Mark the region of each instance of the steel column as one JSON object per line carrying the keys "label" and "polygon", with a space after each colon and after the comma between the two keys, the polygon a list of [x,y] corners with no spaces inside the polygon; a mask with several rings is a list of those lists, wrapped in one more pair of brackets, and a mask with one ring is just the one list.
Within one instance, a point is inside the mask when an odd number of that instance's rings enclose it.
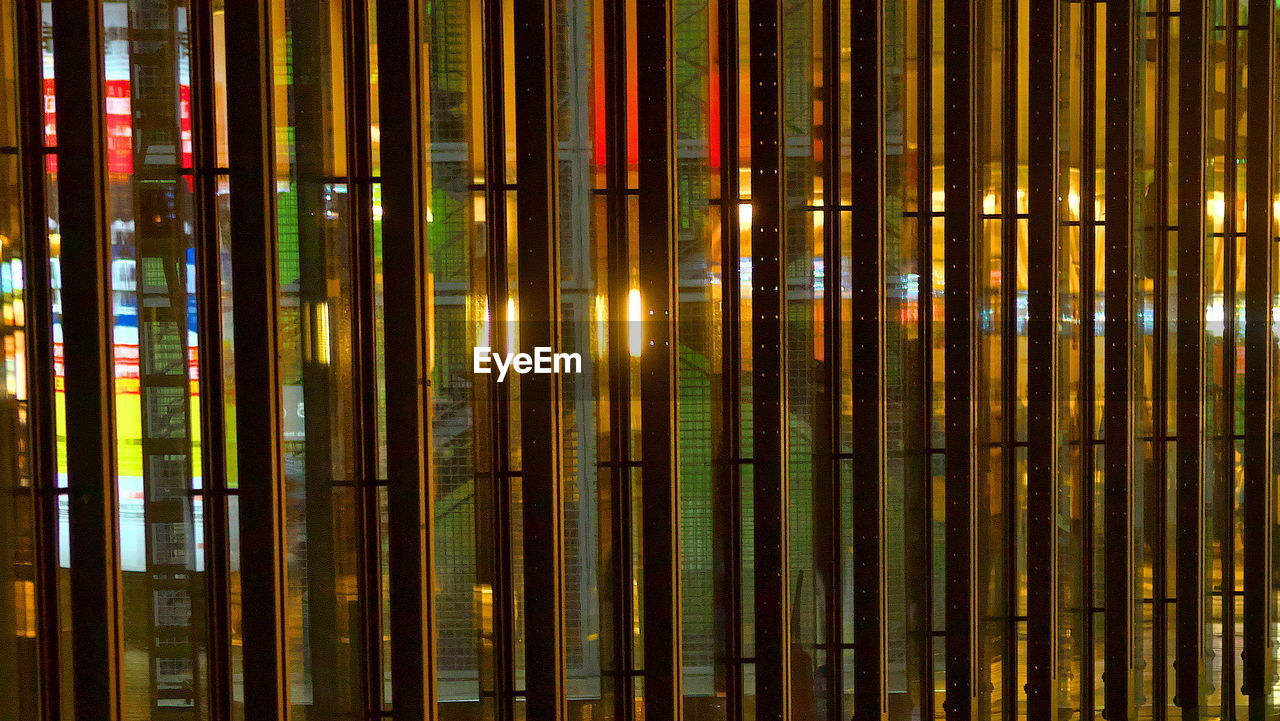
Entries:
{"label": "steel column", "polygon": [[354,496],[359,534],[356,610],[359,616],[359,639],[352,638],[351,645],[359,651],[355,662],[358,690],[350,704],[367,715],[379,713],[383,707],[381,568],[382,535],[379,499],[378,379],[376,318],[377,300],[373,205],[373,165],[371,131],[369,0],[346,0],[343,21],[343,52],[347,134],[346,147],[351,274],[354,292],[352,321],[354,351],[353,380],[357,387],[354,423],[356,443]]}
{"label": "steel column", "polygon": [[120,571],[118,539],[111,283],[107,201],[103,16],[101,0],[58,0],[52,7],[59,136],[58,190],[61,234],[62,307],[73,311],[63,314],[67,446],[76,451],[67,455],[70,519],[72,650],[76,718],[115,721],[122,718],[122,638]]}
{"label": "steel column", "polygon": [[437,716],[435,680],[436,674],[432,467],[426,309],[424,165],[423,154],[425,111],[421,84],[425,50],[420,3],[414,2],[377,2],[377,28],[382,174],[385,350],[387,444],[391,655],[390,659],[393,694],[392,718],[396,721],[430,721]]}
{"label": "steel column", "polygon": [[[850,5],[851,88],[850,99],[852,168],[856,180],[850,189],[852,206],[850,323],[852,407],[851,411],[852,461],[855,477],[852,489],[853,522],[854,694],[853,714],[855,721],[880,721],[887,717],[886,665],[887,627],[885,524],[886,470],[885,447],[885,251],[885,143],[883,65],[884,2],[880,0],[854,0]],[[841,304],[839,283],[829,283],[825,293],[836,295],[835,307]],[[832,129],[832,153],[839,158],[838,127]],[[839,357],[839,344],[829,349],[828,362],[833,364]],[[840,279],[838,263],[826,277]],[[843,687],[844,679],[838,676],[828,681]],[[840,388],[828,389],[839,402]],[[834,481],[839,488],[840,472],[837,464]],[[839,225],[839,218],[828,218],[827,225]],[[836,260],[841,250],[838,246],[833,249]]]}
{"label": "steel column", "polygon": [[1021,669],[1025,662],[1020,660],[1019,605],[1022,590],[1015,581],[1019,576],[1022,555],[1019,550],[1020,502],[1023,475],[1019,462],[1019,377],[1021,373],[1018,284],[1015,277],[1011,283],[1008,269],[1016,269],[1020,261],[1019,173],[1015,172],[1020,162],[1019,122],[1020,25],[1018,0],[1005,0],[1001,3],[1002,59],[1000,70],[1000,186],[1001,200],[999,212],[1000,227],[1000,376],[1002,380],[1000,391],[1000,469],[1003,474],[1003,485],[999,497],[1005,511],[1002,515],[1004,558],[1001,564],[1004,577],[1001,674],[1002,694],[1001,721],[1015,721],[1024,708],[1018,694],[1006,690],[1018,688]]}
{"label": "steel column", "polygon": [[933,502],[935,448],[933,418],[935,398],[934,377],[935,369],[933,343],[935,328],[934,312],[933,227],[937,221],[932,198],[934,184],[933,163],[935,142],[933,61],[934,49],[934,10],[932,0],[914,0],[917,15],[915,31],[916,68],[917,146],[915,170],[917,222],[916,229],[916,271],[918,279],[918,345],[914,369],[908,366],[908,382],[918,384],[912,397],[919,400],[912,410],[910,429],[905,446],[907,475],[905,479],[904,527],[921,535],[916,543],[904,541],[906,595],[921,611],[907,617],[915,622],[913,632],[917,655],[916,679],[921,699],[921,718],[932,718],[936,712],[936,672],[935,615],[932,611],[939,595],[946,592],[934,582],[935,553],[934,532],[936,514]]}
{"label": "steel column", "polygon": [[[558,351],[560,334],[558,189],[556,169],[554,31],[556,4],[550,0],[521,0],[514,8],[517,218],[519,345],[524,353],[542,346]],[[561,389],[558,375],[533,375],[521,377],[521,412],[526,614],[526,713],[531,720],[562,721],[566,718],[565,582],[561,437]]]}
{"label": "steel column", "polygon": [[1207,72],[1207,21],[1209,10],[1207,0],[1184,0],[1180,8],[1178,149],[1179,177],[1177,191],[1177,350],[1176,431],[1177,439],[1176,478],[1177,521],[1175,690],[1174,701],[1181,708],[1183,721],[1198,721],[1202,712],[1205,622],[1205,456],[1205,329],[1206,137],[1210,125],[1206,110]]}
{"label": "steel column", "polygon": [[1027,540],[1027,709],[1030,720],[1050,721],[1058,712],[1058,544],[1059,448],[1061,444],[1058,419],[1058,349],[1060,224],[1059,155],[1058,129],[1059,117],[1058,46],[1061,3],[1057,0],[1032,0],[1029,10],[1028,121],[1028,293]]}
{"label": "steel column", "polygon": [[629,721],[637,716],[636,691],[637,669],[634,638],[635,599],[634,520],[631,357],[629,347],[628,316],[632,266],[629,212],[628,96],[628,10],[625,2],[605,2],[603,7],[605,128],[604,135],[607,238],[606,242],[608,310],[609,467],[607,473],[608,482],[600,492],[601,599],[602,653],[610,654],[607,664],[602,661],[602,671],[607,669],[604,692],[611,695],[611,708],[615,721]]}
{"label": "steel column", "polygon": [[[515,629],[514,571],[512,563],[512,514],[510,420],[511,413],[510,386],[491,375],[485,390],[489,409],[488,448],[490,466],[482,479],[477,479],[476,509],[477,527],[484,541],[477,546],[477,568],[483,583],[487,580],[492,589],[491,604],[492,642],[482,645],[482,654],[488,649],[492,657],[487,662],[492,680],[495,721],[508,721],[515,717]],[[503,25],[504,0],[484,0],[481,5],[483,117],[484,139],[483,151],[486,267],[485,278],[488,301],[494,319],[493,328],[503,328],[516,319],[507,317],[508,279],[508,233],[506,167],[506,98],[503,67],[505,52]]]}
{"label": "steel column", "polygon": [[46,177],[41,4],[34,2],[19,2],[18,7],[17,66],[19,75],[19,154],[21,165],[24,239],[23,256],[27,373],[28,424],[31,431],[30,471],[35,498],[36,607],[40,690],[39,707],[44,721],[58,721],[61,715],[60,625],[58,587],[59,560],[55,383],[50,248],[47,226],[49,216]]}
{"label": "steel column", "polygon": [[715,554],[713,587],[716,691],[724,694],[726,720],[741,721],[744,713],[742,546],[743,526],[741,480],[741,405],[742,401],[741,256],[739,157],[740,133],[739,0],[716,0],[716,61],[718,69],[720,160],[719,192],[720,202],[722,295],[721,306],[723,325],[721,340],[722,373],[720,385],[721,433],[717,440],[712,492],[713,545]]}
{"label": "steel column", "polygon": [[1134,36],[1136,32],[1135,0],[1113,0],[1107,3],[1106,206],[1110,212],[1106,216],[1105,279],[1105,398],[1104,423],[1105,446],[1104,493],[1105,512],[1104,531],[1106,551],[1104,709],[1109,721],[1127,721],[1134,717],[1134,647],[1135,564],[1132,519],[1134,509],[1134,380],[1133,376],[1134,312],[1133,194],[1135,75]]}
{"label": "steel column", "polygon": [[205,579],[209,659],[208,703],[210,719],[229,718],[232,704],[230,590],[230,522],[228,513],[224,375],[220,230],[217,208],[217,166],[215,60],[212,1],[198,0],[191,5],[191,42],[193,181],[195,205],[195,240],[199,351],[201,453],[205,522]]}
{"label": "steel column", "polygon": [[981,233],[977,188],[977,133],[979,125],[975,96],[978,90],[977,55],[979,11],[977,0],[958,0],[948,3],[944,10],[944,248],[944,352],[946,516],[945,522],[946,572],[946,700],[944,710],[948,721],[967,721],[977,714],[977,637],[976,540],[978,481],[976,469],[976,327],[974,305],[977,298],[974,274]]}
{"label": "steel column", "polygon": [[241,547],[258,550],[244,555],[241,562],[243,607],[254,611],[243,616],[245,708],[264,721],[288,721],[289,693],[286,629],[285,525],[279,366],[274,349],[278,341],[277,324],[278,280],[275,235],[275,162],[270,19],[267,4],[251,0],[228,0],[225,7],[228,97],[235,98],[237,111],[228,115],[231,200],[230,204],[235,348],[263,351],[235,353],[236,393],[241,405],[254,411],[237,414],[237,455],[240,495]]}
{"label": "steel column", "polygon": [[637,104],[639,156],[639,235],[639,280],[644,316],[644,335],[640,357],[642,514],[644,680],[644,718],[654,721],[683,719],[681,652],[680,555],[680,504],[677,459],[677,371],[678,325],[674,167],[674,121],[672,0],[637,0],[636,13],[638,93]]}
{"label": "steel column", "polygon": [[1095,597],[1094,558],[1096,491],[1096,372],[1097,324],[1095,315],[1097,276],[1099,265],[1096,249],[1097,220],[1095,216],[1097,139],[1096,106],[1097,7],[1095,0],[1081,0],[1081,49],[1083,73],[1080,79],[1081,109],[1080,232],[1081,343],[1078,361],[1080,369],[1080,418],[1082,502],[1081,524],[1083,528],[1081,548],[1082,566],[1081,570],[1082,646],[1080,714],[1086,718],[1092,718],[1096,708],[1095,667]]}
{"label": "steel column", "polygon": [[[1226,41],[1224,106],[1229,122],[1224,123],[1224,163],[1233,170],[1223,172],[1222,270],[1223,280],[1223,307],[1233,311],[1224,313],[1218,362],[1221,368],[1221,399],[1215,411],[1221,420],[1213,436],[1215,480],[1212,492],[1214,539],[1217,545],[1221,579],[1219,589],[1222,628],[1232,630],[1221,637],[1221,666],[1218,681],[1223,689],[1235,689],[1239,681],[1241,662],[1236,631],[1239,625],[1236,601],[1240,593],[1235,541],[1238,511],[1236,504],[1236,474],[1239,416],[1236,389],[1242,375],[1238,366],[1240,319],[1238,309],[1241,290],[1238,285],[1241,235],[1238,219],[1241,214],[1238,164],[1240,159],[1239,114],[1242,72],[1238,38],[1242,31],[1240,3],[1230,3],[1225,7]],[[1236,721],[1238,693],[1223,694],[1221,714],[1224,721]]]}
{"label": "steel column", "polygon": [[[844,516],[843,481],[848,455],[843,452],[843,351],[845,334],[843,306],[844,292],[842,206],[842,71],[841,2],[823,2],[821,49],[821,114],[815,113],[814,143],[822,179],[820,206],[811,211],[821,215],[823,282],[821,293],[821,386],[813,393],[814,417],[811,453],[816,467],[813,476],[813,559],[816,590],[821,593],[821,618],[817,620],[817,650],[826,652],[825,663],[816,664],[814,685],[825,688],[824,709],[827,720],[836,721],[846,717],[844,706],[846,667],[844,553],[849,524]],[[876,44],[859,47],[861,58],[877,56]],[[877,14],[868,18],[874,32],[880,21]],[[871,445],[881,437],[877,434],[861,440]],[[882,403],[872,410],[873,421],[883,409]],[[880,143],[868,140],[871,149],[879,151]],[[854,379],[852,389],[855,394],[863,390]],[[869,105],[879,112],[879,102]],[[876,203],[866,206],[874,212]],[[868,469],[883,467],[873,463]],[[852,32],[863,30],[853,25]]]}
{"label": "steel column", "polygon": [[783,231],[782,124],[781,62],[783,10],[781,0],[749,0],[752,234],[753,432],[754,473],[753,478],[755,536],[756,718],[762,721],[789,721],[791,703],[789,557],[789,485],[786,468],[787,432],[785,329],[785,235]]}

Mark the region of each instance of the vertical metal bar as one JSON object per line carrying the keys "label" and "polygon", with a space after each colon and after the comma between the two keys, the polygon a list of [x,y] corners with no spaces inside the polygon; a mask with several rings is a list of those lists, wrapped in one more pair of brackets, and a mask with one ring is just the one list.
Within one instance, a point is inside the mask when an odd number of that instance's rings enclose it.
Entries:
{"label": "vertical metal bar", "polygon": [[741,450],[741,250],[739,160],[740,109],[738,0],[716,0],[719,109],[720,165],[719,189],[720,199],[722,295],[722,371],[720,388],[722,419],[713,478],[712,498],[714,562],[714,601],[717,692],[724,693],[726,721],[742,721],[744,676],[741,660],[743,641],[742,538]]}
{"label": "vertical metal bar", "polygon": [[1149,5],[1154,23],[1155,98],[1154,103],[1154,167],[1143,219],[1147,259],[1154,267],[1139,269],[1151,278],[1153,317],[1151,368],[1151,473],[1143,477],[1147,489],[1143,514],[1146,542],[1152,556],[1150,612],[1152,673],[1150,704],[1154,721],[1164,721],[1167,717],[1169,694],[1167,669],[1169,665],[1168,640],[1169,591],[1167,507],[1168,503],[1169,329],[1169,253],[1168,226],[1170,102],[1169,39],[1170,0],[1156,0]]}
{"label": "vertical metal bar", "polygon": [[[488,386],[490,422],[489,454],[490,462],[486,486],[477,489],[477,515],[487,542],[479,544],[480,569],[492,587],[491,619],[492,633],[490,672],[492,676],[495,721],[508,721],[514,717],[515,646],[511,519],[510,450],[509,420],[511,410],[509,384],[498,382],[492,375]],[[487,252],[486,282],[490,306],[504,323],[515,320],[505,318],[508,296],[508,221],[507,216],[504,63],[503,0],[485,0],[482,5],[483,63],[485,244]]]}
{"label": "vertical metal bar", "polygon": [[[1226,47],[1224,100],[1225,114],[1230,120],[1224,124],[1224,152],[1225,166],[1232,169],[1223,173],[1224,212],[1223,217],[1223,307],[1230,310],[1224,313],[1220,354],[1221,380],[1220,433],[1214,435],[1215,482],[1213,492],[1215,539],[1220,553],[1221,581],[1219,585],[1222,632],[1220,685],[1224,689],[1235,689],[1239,680],[1240,661],[1238,652],[1236,599],[1239,595],[1235,537],[1237,522],[1236,493],[1237,434],[1238,422],[1236,387],[1241,374],[1238,369],[1239,345],[1239,246],[1241,234],[1238,227],[1239,171],[1239,97],[1241,82],[1239,39],[1241,31],[1247,29],[1240,25],[1240,3],[1234,2],[1226,5]],[[1224,721],[1236,721],[1238,693],[1222,693],[1221,712]]]}
{"label": "vertical metal bar", "polygon": [[1274,157],[1273,68],[1275,36],[1273,1],[1250,0],[1247,36],[1246,189],[1245,286],[1244,479],[1243,515],[1244,574],[1243,693],[1249,697],[1250,719],[1266,719],[1272,675],[1271,647],[1273,604],[1271,584],[1272,566],[1272,434],[1271,399],[1274,355],[1271,328],[1272,312],[1274,233],[1272,213]]}
{"label": "vertical metal bar", "polygon": [[[915,0],[917,19],[916,25],[918,145],[916,170],[917,226],[916,271],[919,285],[918,296],[919,345],[916,360],[918,370],[907,374],[909,382],[919,383],[918,400],[906,447],[909,472],[905,480],[904,525],[919,535],[919,542],[906,543],[906,585],[909,590],[919,587],[916,635],[918,642],[918,682],[921,698],[920,718],[932,718],[936,712],[935,616],[933,610],[939,589],[935,587],[933,570],[936,564],[934,539],[935,513],[933,501],[934,443],[932,416],[934,412],[934,314],[933,229],[935,218],[933,201],[934,111],[933,88],[933,0]],[[917,459],[914,469],[910,462]]]}
{"label": "vertical metal bar", "polygon": [[362,709],[366,715],[382,711],[383,705],[381,570],[381,531],[378,484],[378,379],[376,323],[376,267],[373,227],[373,217],[369,34],[369,0],[347,0],[344,8],[343,39],[347,134],[348,209],[353,289],[353,342],[356,352],[353,375],[358,392],[355,407],[356,450],[354,496],[360,543],[357,558],[357,598],[354,605],[359,617],[359,638],[352,640],[359,688],[352,705]]}
{"label": "vertical metal bar", "polygon": [[978,128],[975,97],[978,88],[976,55],[979,15],[976,0],[957,0],[946,5],[944,12],[944,212],[944,343],[946,518],[946,716],[949,721],[966,721],[975,717],[977,663],[976,524],[977,500],[975,390],[975,258],[980,236],[976,179]]}
{"label": "vertical metal bar", "polygon": [[36,608],[39,667],[39,707],[44,721],[58,721],[61,715],[60,624],[58,586],[59,560],[55,380],[53,349],[53,327],[46,177],[41,5],[32,1],[18,3],[18,57],[20,128],[19,142],[23,193],[23,227],[26,243],[23,249],[26,332],[28,418],[31,431],[31,475],[36,504],[35,519]]}
{"label": "vertical metal bar", "polygon": [[76,450],[67,457],[70,517],[70,565],[75,710],[78,718],[112,721],[122,718],[122,628],[118,549],[111,294],[105,151],[105,100],[102,5],[100,0],[61,0],[53,4],[54,58],[60,133],[58,187],[61,231],[62,305],[73,312],[63,314],[67,445]]}
{"label": "vertical metal bar", "polygon": [[[852,487],[854,576],[854,721],[880,721],[887,717],[886,661],[887,625],[885,526],[886,467],[885,454],[885,200],[885,147],[883,61],[884,0],[855,0],[850,4],[851,60],[850,73],[851,163],[857,181],[852,184],[850,335],[852,350],[850,365],[852,397],[851,419],[852,463],[857,477]],[[840,284],[829,283],[826,293],[835,296],[834,308],[840,308]],[[832,130],[832,154],[838,159],[838,123]],[[839,359],[839,343],[828,349],[828,364]],[[838,414],[840,387],[831,388]],[[827,278],[841,278],[837,262]],[[843,688],[842,675],[828,681]],[[838,489],[841,475],[837,464],[834,481]],[[828,218],[827,225],[839,225],[838,218]],[[838,261],[840,249],[836,243],[834,259]],[[838,625],[832,633],[842,633]],[[838,595],[831,602],[841,603]]]}
{"label": "vertical metal bar", "polygon": [[812,41],[812,48],[820,53],[821,103],[813,112],[813,158],[820,172],[820,193],[811,212],[821,219],[821,254],[823,277],[835,280],[814,293],[820,297],[820,314],[814,340],[822,344],[817,359],[820,383],[812,395],[813,412],[811,451],[813,462],[811,514],[815,610],[814,653],[821,655],[814,663],[814,693],[821,697],[815,708],[822,708],[826,720],[837,721],[844,717],[844,664],[843,531],[848,525],[843,518],[843,471],[847,463],[841,436],[843,423],[842,358],[843,330],[841,320],[844,283],[842,271],[841,166],[841,2],[818,2],[812,11],[821,15],[821,37]]}
{"label": "vertical metal bar", "polygon": [[[1004,508],[1002,539],[1004,543],[1004,607],[1001,679],[1003,689],[1017,689],[1022,662],[1019,658],[1020,622],[1018,614],[1021,588],[1019,582],[1021,557],[1019,546],[1020,494],[1022,479],[1018,450],[1021,359],[1020,355],[1018,282],[1008,269],[1017,269],[1019,261],[1019,205],[1018,201],[1019,129],[1019,106],[1018,83],[1020,59],[1019,0],[1004,0],[1002,11],[1003,46],[1001,68],[1001,175],[1000,236],[1001,351],[1000,364],[1001,390],[1001,463],[1004,481],[1000,498]],[[1015,721],[1019,713],[1019,694],[1006,692],[1002,696],[1001,721]]]}
{"label": "vertical metal bar", "polygon": [[241,560],[243,607],[254,611],[243,615],[245,708],[264,721],[287,721],[289,715],[286,622],[285,534],[279,372],[276,354],[277,328],[278,283],[275,236],[275,196],[270,19],[267,4],[251,0],[228,0],[225,6],[228,96],[236,99],[237,111],[228,116],[228,140],[230,165],[234,340],[237,349],[260,349],[264,351],[235,353],[237,397],[255,412],[237,414],[237,459],[240,482],[240,523],[242,547],[256,549]]}
{"label": "vertical metal bar", "polygon": [[1081,0],[1081,29],[1082,77],[1080,81],[1081,109],[1080,234],[1081,264],[1080,275],[1081,299],[1080,394],[1081,482],[1082,570],[1082,648],[1080,713],[1084,719],[1093,719],[1096,706],[1095,671],[1095,587],[1094,558],[1096,490],[1095,448],[1096,428],[1096,295],[1098,264],[1096,253],[1097,222],[1095,217],[1096,199],[1096,114],[1097,0]]}
{"label": "vertical metal bar", "polygon": [[[514,8],[517,215],[519,338],[521,351],[530,352],[537,347],[559,348],[559,234],[555,134],[554,15],[557,5],[550,0],[521,0]],[[529,718],[562,721],[567,715],[566,687],[564,547],[561,454],[561,389],[558,375],[530,375],[521,378],[521,406],[526,627],[526,711]]]}
{"label": "vertical metal bar", "polygon": [[209,718],[229,718],[232,703],[230,593],[230,532],[228,512],[224,374],[220,234],[217,209],[217,164],[215,67],[212,1],[196,0],[191,7],[192,114],[197,294],[199,353],[201,448],[205,522],[205,590],[208,628]]}
{"label": "vertical metal bar", "polygon": [[[822,384],[814,396],[817,412],[813,430],[812,453],[819,468],[814,477],[813,523],[814,527],[814,565],[822,598],[822,629],[817,635],[826,656],[815,671],[815,684],[825,689],[824,710],[829,721],[845,718],[844,560],[843,470],[847,463],[842,458],[843,393],[843,266],[841,160],[842,81],[841,2],[822,2],[821,72],[823,93],[819,125],[821,147],[822,207],[813,211],[822,214],[822,254],[824,279],[834,279],[822,288]],[[859,47],[859,59],[870,55],[874,62],[878,48],[873,43]],[[870,409],[872,421],[883,412],[883,402]],[[877,434],[863,439],[869,448],[881,438]],[[875,14],[869,18],[873,33],[879,20]],[[868,143],[872,151],[879,151],[880,143]],[[853,380],[854,393],[864,390]],[[872,487],[882,486],[872,474]],[[851,63],[860,62],[851,50]],[[851,65],[851,83],[857,74]],[[866,206],[874,213],[876,204]],[[882,467],[873,463],[867,469]]]}
{"label": "vertical metal bar", "polygon": [[1198,721],[1201,713],[1204,666],[1205,581],[1204,430],[1205,374],[1204,281],[1206,224],[1205,203],[1206,133],[1209,127],[1205,98],[1207,87],[1207,0],[1184,0],[1180,9],[1180,79],[1178,217],[1178,288],[1176,340],[1177,348],[1177,516],[1175,701],[1182,710],[1182,721]]}
{"label": "vertical metal bar", "polygon": [[1106,216],[1105,279],[1105,463],[1104,485],[1106,562],[1105,671],[1105,712],[1108,719],[1119,721],[1133,718],[1133,627],[1135,566],[1132,524],[1134,508],[1133,365],[1134,297],[1133,218],[1134,88],[1135,61],[1134,50],[1135,0],[1111,0],[1107,6],[1106,206],[1111,211]]}
{"label": "vertical metal bar", "polygon": [[786,469],[787,443],[786,376],[784,302],[786,283],[783,220],[781,52],[783,12],[780,0],[750,0],[750,14],[752,249],[753,416],[756,668],[756,718],[762,721],[788,721],[791,707],[789,588],[789,486]]}
{"label": "vertical metal bar", "polygon": [[604,564],[601,595],[606,601],[602,628],[609,660],[608,692],[612,694],[612,711],[615,721],[629,721],[636,717],[636,666],[633,634],[634,604],[633,520],[632,457],[632,412],[631,361],[626,324],[631,277],[631,249],[628,214],[628,66],[627,3],[610,1],[603,4],[604,33],[605,175],[608,236],[606,246],[609,331],[608,352],[610,466],[607,485],[601,494],[601,548]]}
{"label": "vertical metal bar", "polygon": [[437,658],[433,628],[434,612],[433,515],[431,485],[430,381],[426,355],[428,343],[425,319],[425,202],[423,196],[424,101],[421,85],[424,66],[421,5],[416,2],[377,2],[377,27],[381,145],[383,225],[385,368],[388,396],[386,400],[391,654],[394,721],[431,721],[437,717],[435,680]]}
{"label": "vertical metal bar", "polygon": [[653,721],[683,719],[681,642],[679,503],[676,439],[678,398],[676,381],[677,345],[676,257],[672,34],[671,0],[638,0],[636,9],[637,73],[641,79],[637,104],[639,215],[646,220],[639,225],[639,280],[645,320],[640,362],[641,408],[641,479],[643,499],[642,528],[644,638],[644,717]]}
{"label": "vertical metal bar", "polygon": [[1056,0],[1032,0],[1029,16],[1028,121],[1029,174],[1028,179],[1028,322],[1027,581],[1027,700],[1028,718],[1043,721],[1055,718],[1058,710],[1057,686],[1058,620],[1058,498],[1059,492],[1058,355],[1059,220],[1058,53],[1060,1]]}

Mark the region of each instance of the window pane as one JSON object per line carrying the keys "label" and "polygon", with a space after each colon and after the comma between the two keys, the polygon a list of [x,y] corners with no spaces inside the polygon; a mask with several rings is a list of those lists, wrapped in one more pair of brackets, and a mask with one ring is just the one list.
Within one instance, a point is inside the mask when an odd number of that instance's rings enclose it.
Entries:
{"label": "window pane", "polygon": [[25,228],[23,222],[21,167],[18,94],[20,77],[17,64],[17,5],[0,2],[0,106],[0,707],[8,709],[16,721],[27,721],[39,718],[37,640],[48,642],[45,633],[37,634],[35,500],[31,462],[32,443],[27,388],[27,370],[24,259],[25,243],[43,243],[43,228]]}
{"label": "window pane", "polygon": [[194,202],[192,193],[190,145],[183,140],[190,130],[190,52],[187,2],[130,0],[104,3],[106,102],[106,146],[115,373],[115,420],[124,629],[124,703],[127,713],[146,716],[172,712],[191,719],[203,718],[207,701],[201,676],[207,657],[203,576],[200,453],[194,260]]}
{"label": "window pane", "polygon": [[353,371],[358,355],[353,334],[355,293],[347,159],[342,17],[344,4],[335,0],[273,0],[271,9],[276,135],[277,235],[279,284],[279,354],[282,389],[287,536],[287,657],[291,681],[288,697],[295,719],[325,720],[360,710],[365,702],[357,658],[362,649],[360,618],[363,608],[357,582],[359,563],[357,488],[360,431],[355,422],[359,398]]}

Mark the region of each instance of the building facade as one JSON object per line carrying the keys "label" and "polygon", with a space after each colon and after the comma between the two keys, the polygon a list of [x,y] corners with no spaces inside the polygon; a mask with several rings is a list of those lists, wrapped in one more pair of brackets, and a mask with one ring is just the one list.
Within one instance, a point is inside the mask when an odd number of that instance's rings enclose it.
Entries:
{"label": "building facade", "polygon": [[[1276,2],[1249,0],[0,0],[0,717],[24,721],[657,721],[1270,719],[1280,717],[1280,461],[1277,456],[1280,217]],[[540,346],[581,357],[576,372],[479,374],[474,350],[533,353]]]}

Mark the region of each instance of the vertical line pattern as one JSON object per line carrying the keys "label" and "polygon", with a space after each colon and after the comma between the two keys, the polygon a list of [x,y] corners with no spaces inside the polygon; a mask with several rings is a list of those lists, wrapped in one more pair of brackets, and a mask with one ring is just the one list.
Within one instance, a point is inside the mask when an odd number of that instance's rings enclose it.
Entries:
{"label": "vertical line pattern", "polygon": [[[788,413],[783,0],[711,0],[710,144],[719,168],[707,201],[719,205],[720,375],[710,390],[714,701],[728,721],[748,715],[746,668],[755,667],[754,713],[761,721],[786,721],[791,710],[792,653],[810,631],[826,657],[816,688],[829,720],[882,721],[918,692],[911,714],[932,716],[944,663],[947,721],[975,721],[999,684],[1005,720],[1064,713],[1064,673],[1079,668],[1080,715],[1130,721],[1139,701],[1162,720],[1172,699],[1186,721],[1211,711],[1204,676],[1220,663],[1223,719],[1234,720],[1240,651],[1251,720],[1271,711],[1274,511],[1275,3],[1248,0],[1247,54],[1237,57],[1241,8],[1224,6],[1220,27],[1207,0],[1107,0],[1105,38],[1098,37],[1099,0],[919,0],[913,49],[885,35],[892,11],[886,0],[821,0],[822,418],[808,428]],[[47,197],[40,3],[20,2],[20,172],[28,421],[36,523],[33,558],[42,719],[62,713],[60,623],[69,618],[76,717],[118,721],[124,713],[123,600],[116,439],[104,0],[53,0],[60,159],[56,197]],[[592,0],[602,22],[600,171],[608,307],[608,450],[599,473],[600,650],[604,702],[620,721],[684,717],[674,0]],[[396,721],[428,721],[443,714],[437,687],[425,0],[377,3],[382,178],[372,176],[369,0],[343,0],[345,178],[351,187],[359,663],[365,717],[384,717],[373,184],[383,182],[391,674]],[[221,260],[214,0],[189,0],[209,709],[221,721],[238,706],[232,672],[232,540],[228,499],[238,495],[243,543],[243,705],[254,721],[287,721],[290,715],[287,503],[278,354],[235,354],[236,455],[228,454]],[[486,408],[476,452],[493,460],[476,478],[477,583],[493,585],[492,632],[480,657],[480,702],[493,698],[496,720],[569,721],[572,632],[562,390],[556,376],[529,374],[515,387],[487,379],[472,390]],[[559,348],[561,307],[556,40],[563,8],[552,0],[478,0],[483,196],[482,284],[496,320],[518,298],[521,350]],[[272,18],[276,3],[226,0],[226,88],[235,348],[272,350],[280,343],[273,29],[297,30],[304,17]],[[890,277],[898,211],[918,257],[914,344],[904,381],[920,403],[905,412],[902,480],[890,460]],[[817,474],[811,528],[820,583],[812,618],[794,606],[788,443],[811,430]],[[70,598],[60,599],[53,277],[48,208],[61,208],[69,495]],[[1080,476],[1062,492],[1065,443],[1059,405],[1073,400],[1060,366],[1064,313],[1078,299]],[[981,437],[985,317],[974,308],[987,284],[1000,287],[999,438]],[[1214,259],[1212,62],[1222,62],[1226,105],[1221,259]],[[918,54],[915,93],[903,120],[918,130],[917,146],[895,151],[899,138],[886,97],[899,80],[891,63]],[[632,289],[631,194],[637,197],[643,330],[637,390],[626,322]],[[1079,299],[1064,280],[1074,211],[1064,205],[1070,143],[1080,142]],[[987,538],[1003,545],[1003,616],[985,616]],[[993,129],[1002,142],[999,212],[983,208],[981,189]],[[740,229],[740,118],[750,116],[751,221]],[[751,90],[739,98],[739,13],[747,11]],[[742,457],[744,362],[751,365],[751,451]],[[888,193],[891,171],[912,182],[918,206],[904,209]],[[743,538],[753,524],[755,589],[743,589]],[[1237,154],[1245,156],[1244,233],[1236,233]],[[1223,274],[1222,359],[1208,313]],[[1000,27],[1003,68],[987,88],[983,68]],[[1237,243],[1243,243],[1243,349],[1237,340]],[[1078,587],[1083,615],[1079,640],[1061,624]],[[754,591],[754,655],[746,657],[744,591]],[[340,671],[336,644],[311,672],[314,685]],[[980,473],[982,453],[1002,451],[1002,484]],[[1095,209],[1100,139],[1105,147],[1105,208]],[[519,288],[509,288],[508,237],[515,230]],[[519,421],[523,468],[511,469],[511,423]],[[1026,445],[1026,527],[1019,518],[1021,446]],[[1243,153],[1237,153],[1237,97],[1247,106]],[[1097,87],[1097,42],[1106,40],[1106,87]],[[985,529],[987,496],[1002,506],[999,528]],[[1019,442],[1019,389],[1026,387],[1026,444]],[[1095,684],[1095,634],[1101,632],[1105,675]],[[1062,74],[1067,51],[1079,51],[1080,78]],[[900,581],[906,606],[899,623],[888,604]],[[743,499],[740,468],[753,467],[753,498]],[[842,189],[845,120],[852,185]],[[906,508],[890,508],[889,490],[903,482]],[[750,264],[741,263],[740,230],[752,233]],[[338,689],[314,688],[313,716]],[[643,608],[643,655],[633,638],[636,609]],[[999,247],[988,246],[985,220],[1000,222]],[[899,559],[889,555],[892,534],[910,536]],[[522,552],[526,606],[514,603]],[[976,275],[999,254],[999,281]],[[1213,548],[1221,548],[1221,589],[1215,587]],[[1081,568],[1059,567],[1080,543]],[[1221,592],[1221,631],[1207,623]],[[1151,402],[1151,435],[1135,432]],[[1243,520],[1243,557],[1237,558],[1235,520]],[[513,477],[523,488],[521,516],[513,504]],[[639,456],[631,440],[638,397]]]}

